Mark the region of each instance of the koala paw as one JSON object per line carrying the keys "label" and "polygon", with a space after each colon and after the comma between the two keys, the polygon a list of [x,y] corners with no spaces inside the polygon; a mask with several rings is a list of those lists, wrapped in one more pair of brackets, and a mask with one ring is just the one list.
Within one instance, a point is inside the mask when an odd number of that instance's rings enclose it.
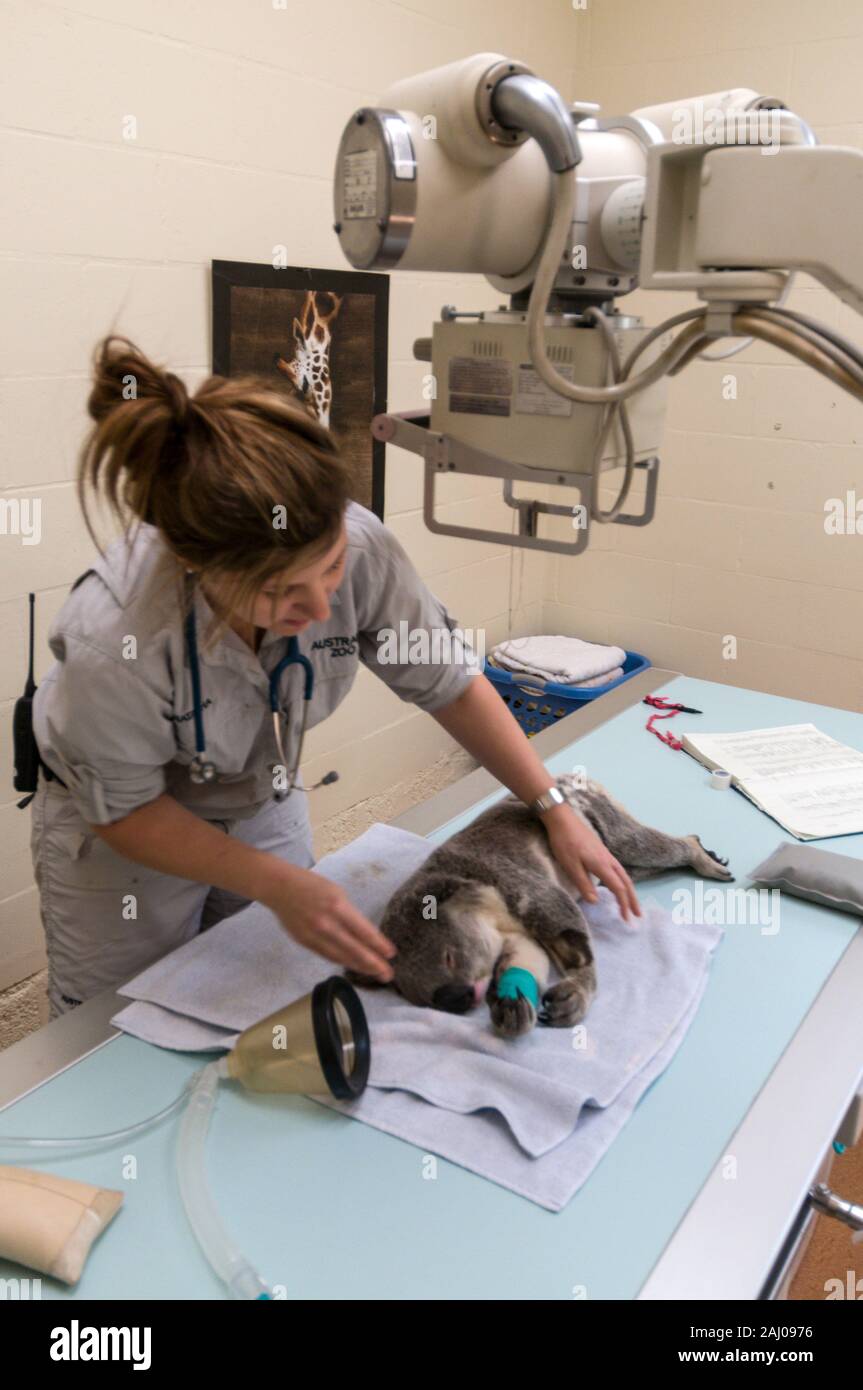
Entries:
{"label": "koala paw", "polygon": [[547,989],[542,997],[542,1009],[539,1021],[548,1026],[557,1027],[573,1026],[583,1020],[592,998],[591,992],[585,989],[584,982],[572,977],[566,977]]}
{"label": "koala paw", "polygon": [[727,881],[733,881],[733,875],[727,867],[728,859],[722,858],[713,851],[704,847],[697,835],[683,837],[691,847],[691,865],[695,872],[703,877],[712,878]]}
{"label": "koala paw", "polygon": [[492,1026],[499,1035],[509,1038],[514,1038],[529,1033],[537,1024],[537,1014],[530,1000],[520,993],[517,998],[498,996],[491,985],[488,996]]}

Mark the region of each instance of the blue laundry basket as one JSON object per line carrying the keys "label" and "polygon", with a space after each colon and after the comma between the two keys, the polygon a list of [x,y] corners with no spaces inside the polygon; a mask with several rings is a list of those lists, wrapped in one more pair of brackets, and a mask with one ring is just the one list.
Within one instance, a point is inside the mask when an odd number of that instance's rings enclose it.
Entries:
{"label": "blue laundry basket", "polygon": [[622,675],[606,684],[583,688],[548,681],[544,682],[527,674],[517,676],[483,661],[483,672],[496,688],[527,736],[531,737],[651,666],[649,658],[633,651],[626,651]]}

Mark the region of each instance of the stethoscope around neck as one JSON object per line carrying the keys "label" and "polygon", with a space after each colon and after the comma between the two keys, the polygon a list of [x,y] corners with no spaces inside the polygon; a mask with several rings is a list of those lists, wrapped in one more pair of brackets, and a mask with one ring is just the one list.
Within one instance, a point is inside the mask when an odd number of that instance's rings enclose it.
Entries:
{"label": "stethoscope around neck", "polygon": [[[278,801],[286,800],[294,788],[300,762],[306,729],[308,711],[314,688],[314,673],[310,660],[300,652],[298,638],[293,635],[286,639],[286,654],[278,663],[269,677],[269,700],[277,749],[282,767],[287,768],[279,703],[279,684],[284,671],[291,665],[298,665],[303,669],[304,681],[301,726],[297,750],[287,787],[274,790],[274,798]],[[217,767],[206,756],[200,669],[198,651],[194,599],[191,595],[185,623],[185,633],[191,674],[196,753],[189,769],[190,780],[198,784],[211,782],[217,779]],[[330,771],[315,787],[337,780],[338,774]]]}

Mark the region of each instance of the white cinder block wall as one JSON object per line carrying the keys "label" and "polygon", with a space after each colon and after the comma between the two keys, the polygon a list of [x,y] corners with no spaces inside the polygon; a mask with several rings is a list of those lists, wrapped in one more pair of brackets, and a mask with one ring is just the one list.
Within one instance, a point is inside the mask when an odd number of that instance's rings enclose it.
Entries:
{"label": "white cinder block wall", "polygon": [[[863,11],[858,0],[723,0],[529,0],[319,0],[210,0],[206,5],[153,0],[70,0],[65,6],[9,0],[2,7],[4,67],[0,122],[8,194],[0,251],[5,326],[0,357],[2,496],[42,499],[42,542],[28,548],[16,536],[0,535],[0,640],[2,647],[0,802],[0,1047],[44,1019],[44,957],[28,849],[29,813],[17,811],[11,785],[10,711],[24,681],[26,593],[38,592],[37,680],[50,662],[44,635],[74,579],[93,558],[71,485],[83,430],[89,356],[96,338],[113,327],[196,386],[210,368],[209,260],[270,261],[274,244],[288,244],[296,264],[346,268],[331,228],[331,173],[338,137],[348,114],[398,77],[484,49],[523,59],[568,97],[599,101],[607,113],[738,84],[780,95],[810,120],[822,141],[863,144]],[[427,581],[467,627],[484,627],[487,647],[512,632],[563,631],[638,648],[660,664],[705,677],[860,709],[863,669],[863,538],[824,536],[824,502],[863,484],[859,455],[863,417],[849,399],[767,347],[754,346],[724,365],[697,364],[673,382],[657,519],[649,529],[595,527],[591,551],[573,562],[428,534],[421,518],[421,470],[413,456],[389,451],[385,516]],[[362,671],[348,701],[307,740],[306,781],[338,767],[341,781],[314,794],[312,805],[318,854],[431,792],[471,764],[434,723]],[[490,308],[500,297],[479,279],[393,274],[391,292],[390,406],[401,410],[417,403],[421,372],[410,347],[446,303]],[[445,511],[480,524],[512,526],[496,485],[447,480]],[[803,276],[791,302],[860,340],[860,321]],[[692,301],[637,294],[626,305],[653,322]],[[722,638],[738,637],[736,661],[722,659]],[[737,377],[737,400],[723,399],[723,375]],[[137,139],[124,139],[124,119],[136,117]]]}

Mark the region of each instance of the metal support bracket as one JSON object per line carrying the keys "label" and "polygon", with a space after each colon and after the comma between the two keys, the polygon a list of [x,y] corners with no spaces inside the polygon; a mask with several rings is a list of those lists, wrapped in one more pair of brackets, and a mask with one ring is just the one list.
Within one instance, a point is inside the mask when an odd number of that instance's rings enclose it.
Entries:
{"label": "metal support bracket", "polygon": [[[376,415],[372,422],[372,432],[375,438],[421,456],[425,462],[424,499],[424,519],[428,529],[436,533],[575,556],[585,550],[589,542],[589,505],[591,473],[565,473],[555,470],[529,468],[498,457],[431,430],[429,412],[417,411]],[[482,529],[442,522],[435,517],[436,479],[440,473],[479,475],[504,479],[503,499],[518,515],[517,533]],[[516,480],[576,488],[580,502],[568,506],[514,496],[512,484]],[[655,456],[635,464],[646,472],[647,478],[643,512],[619,515],[613,524],[644,526],[654,517],[660,460]],[[570,516],[578,536],[573,543],[539,537],[536,523],[541,513]]]}

